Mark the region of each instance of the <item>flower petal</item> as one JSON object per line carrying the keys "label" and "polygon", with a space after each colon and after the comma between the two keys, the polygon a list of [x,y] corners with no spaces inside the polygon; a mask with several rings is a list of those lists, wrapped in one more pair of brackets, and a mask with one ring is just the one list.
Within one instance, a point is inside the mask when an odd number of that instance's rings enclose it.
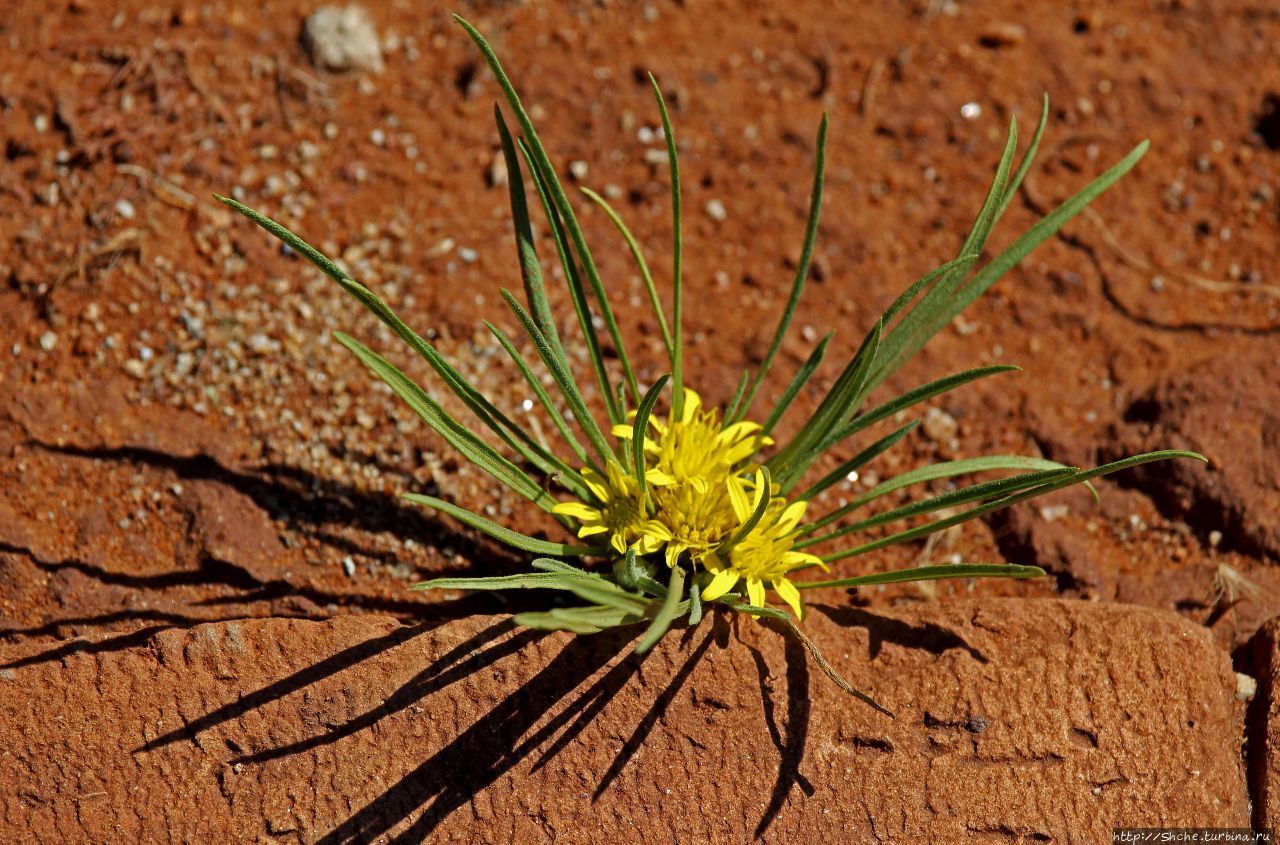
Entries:
{"label": "flower petal", "polygon": [[804,608],[800,593],[796,586],[785,578],[779,578],[772,581],[773,590],[791,607],[798,619],[804,620]]}
{"label": "flower petal", "polygon": [[747,592],[748,598],[751,604],[758,607],[766,607],[766,595],[763,583],[759,578],[747,576]]}
{"label": "flower petal", "polygon": [[718,573],[707,586],[703,589],[702,598],[708,601],[712,601],[723,596],[736,585],[740,577],[738,573],[731,569],[724,569]]}
{"label": "flower petal", "polygon": [[579,502],[563,502],[554,506],[551,511],[554,515],[566,515],[581,520],[597,521],[602,519],[602,514],[600,510]]}

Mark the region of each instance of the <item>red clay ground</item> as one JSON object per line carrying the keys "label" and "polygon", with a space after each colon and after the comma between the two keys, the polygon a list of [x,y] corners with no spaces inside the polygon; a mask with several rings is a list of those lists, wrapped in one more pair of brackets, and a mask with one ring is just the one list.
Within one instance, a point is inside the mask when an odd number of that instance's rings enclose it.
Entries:
{"label": "red clay ground", "polygon": [[[797,256],[818,116],[832,113],[827,200],[809,292],[776,370],[778,391],[816,339],[830,330],[845,355],[902,286],[954,253],[983,194],[1011,114],[1028,133],[1045,90],[1054,116],[1038,165],[992,241],[997,248],[1145,136],[1153,150],[1134,173],[948,329],[893,382],[902,387],[964,367],[1009,361],[1027,372],[971,386],[937,403],[956,423],[955,436],[914,436],[877,470],[881,477],[927,460],[1018,450],[1076,464],[1167,445],[1205,452],[1210,467],[1160,465],[1101,485],[1102,505],[1069,493],[918,547],[844,564],[848,574],[928,559],[1038,562],[1055,576],[1038,582],[905,587],[856,597],[886,611],[974,595],[1052,596],[1147,605],[1207,626],[1243,673],[1265,674],[1244,644],[1280,607],[1280,385],[1280,279],[1275,278],[1280,166],[1280,16],[1266,4],[784,4],[472,4],[463,9],[496,43],[559,161],[614,197],[658,269],[669,263],[665,168],[651,163],[655,117],[643,71],[656,71],[670,95],[686,176],[689,368],[708,400],[727,400],[741,370],[762,356]],[[413,621],[511,609],[498,598],[451,604],[404,589],[428,574],[509,572],[522,560],[395,499],[403,491],[434,492],[529,531],[541,529],[432,437],[327,336],[337,327],[364,338],[425,377],[338,289],[208,197],[226,191],[278,217],[345,262],[484,387],[515,408],[524,397],[480,323],[490,318],[511,332],[497,288],[518,285],[505,188],[493,184],[495,85],[445,10],[407,2],[370,7],[387,49],[382,74],[330,75],[311,66],[298,40],[310,3],[71,3],[17,5],[0,23],[0,144],[0,616],[5,640],[25,653],[80,635],[119,632],[134,646],[161,630],[247,617],[328,618],[370,612]],[[583,208],[589,237],[618,300],[641,304],[642,288],[604,218]],[[648,379],[661,361],[652,325],[639,306],[623,324]]]}

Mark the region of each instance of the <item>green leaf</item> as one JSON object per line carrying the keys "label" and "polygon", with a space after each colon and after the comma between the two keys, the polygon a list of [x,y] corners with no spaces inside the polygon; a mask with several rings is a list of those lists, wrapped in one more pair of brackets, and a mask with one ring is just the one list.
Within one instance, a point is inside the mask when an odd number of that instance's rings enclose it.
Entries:
{"label": "green leaf", "polygon": [[1002,217],[1010,202],[1018,190],[1033,163],[1048,122],[1049,112],[1049,99],[1046,91],[1042,98],[1042,106],[1040,116],[1030,144],[1017,170],[1008,185],[995,216],[996,223]]}
{"label": "green leaf", "polygon": [[620,234],[627,245],[643,281],[669,357],[673,365],[675,356],[672,335],[650,269],[639,244],[616,210],[601,196],[589,188],[583,187],[579,189],[601,208]]}
{"label": "green leaf", "polygon": [[1059,463],[1039,458],[1005,455],[995,455],[935,463],[902,473],[881,483],[837,510],[806,526],[802,533],[807,533],[838,520],[849,513],[887,494],[914,484],[971,473],[996,470],[1052,470],[1071,469]]}
{"label": "green leaf", "polygon": [[787,302],[768,350],[739,410],[740,416],[749,413],[750,407],[779,350],[793,318],[807,279],[819,222],[824,182],[827,131],[829,123],[828,116],[824,113],[818,130],[814,174],[808,216],[800,258]]}
{"label": "green leaf", "polygon": [[570,632],[579,635],[590,635],[609,629],[642,621],[643,617],[632,614],[618,608],[600,605],[583,607],[559,608],[541,612],[525,612],[514,615],[513,620],[516,624],[533,629]]}
{"label": "green leaf", "polygon": [[603,579],[599,573],[591,572],[560,560],[549,558],[535,558],[530,565],[535,569],[546,572],[554,572]]}
{"label": "green leaf", "polygon": [[1083,483],[1128,468],[1150,462],[1175,458],[1186,458],[1207,462],[1205,458],[1197,453],[1178,450],[1163,450],[1134,456],[1070,475],[1061,480],[1051,482],[986,503],[956,515],[887,536],[834,554],[823,556],[823,561],[829,563],[928,535],[984,515],[1074,484]]}
{"label": "green leaf", "polygon": [[493,49],[476,28],[456,13],[453,17],[469,34],[492,71],[520,125],[537,170],[541,175],[552,201],[559,213],[572,245],[591,287],[624,372],[624,376],[634,396],[640,395],[625,349],[625,345],[606,295],[600,275],[568,197],[556,173],[555,167],[542,144],[531,119]]}
{"label": "green leaf", "polygon": [[1045,572],[1040,567],[1011,564],[947,564],[920,567],[846,578],[812,582],[802,581],[794,582],[798,589],[839,588],[910,582],[979,577],[997,577],[1023,579],[1045,576]]}
{"label": "green leaf", "polygon": [[479,515],[446,501],[422,494],[406,493],[401,497],[411,502],[433,508],[511,547],[536,554],[552,554],[566,556],[605,556],[608,552],[607,548],[569,545],[536,539],[508,529]]}
{"label": "green leaf", "polygon": [[[565,278],[566,284],[588,355],[611,422],[618,423],[625,418],[611,385],[611,381],[605,364],[588,299],[563,224],[528,148],[522,140],[516,142],[529,168],[532,180],[544,211]],[[565,372],[572,372],[566,361]]]}
{"label": "green leaf", "polygon": [[665,597],[657,613],[641,638],[635,649],[637,654],[644,654],[653,647],[669,629],[677,614],[684,588],[685,570],[679,565],[672,567]]}
{"label": "green leaf", "polygon": [[576,420],[602,461],[610,461],[611,449],[595,420],[591,415],[570,373],[561,366],[546,338],[523,306],[507,290],[501,289],[501,294],[522,325],[560,389]]}
{"label": "green leaf", "polygon": [[584,600],[606,605],[639,617],[644,615],[650,603],[648,599],[625,591],[603,579],[590,576],[558,572],[535,572],[515,575],[469,578],[458,577],[433,579],[413,585],[412,590],[432,590],[437,589],[479,591],[501,591],[519,589],[546,589],[571,592]]}
{"label": "green leaf", "polygon": [[973,501],[981,501],[1037,486],[1064,478],[1076,476],[1080,471],[1072,466],[1031,472],[1010,477],[992,480],[965,487],[899,507],[843,527],[824,535],[807,538],[795,544],[797,549],[825,542],[885,524],[932,512],[943,510]]}
{"label": "green leaf", "polygon": [[495,103],[494,112],[504,159],[508,174],[508,187],[516,237],[517,249],[526,296],[533,317],[564,365],[568,369],[568,360],[559,336],[547,297],[541,265],[538,259],[527,204],[519,156],[499,106]]}
{"label": "green leaf", "polygon": [[401,320],[389,306],[374,293],[357,282],[321,253],[283,226],[236,201],[214,194],[220,201],[242,214],[301,254],[328,275],[391,329],[426,361],[452,391],[482,422],[519,455],[542,472],[550,474],[558,471],[561,462],[525,430],[513,422],[494,406],[440,354]]}
{"label": "green leaf", "polygon": [[726,420],[733,420],[738,416],[750,378],[750,372],[744,371],[741,377],[729,404],[727,405],[723,418]]}
{"label": "green leaf", "polygon": [[824,359],[828,345],[835,334],[829,333],[821,339],[813,351],[803,364],[773,408],[762,427],[762,435],[769,435],[793,403],[795,399]]}
{"label": "green leaf", "polygon": [[421,419],[467,459],[500,482],[544,509],[549,511],[555,503],[555,499],[518,467],[499,454],[494,449],[455,420],[419,386],[391,364],[356,340],[340,332],[334,332],[335,339],[350,350],[418,414]]}
{"label": "green leaf", "polygon": [[[601,472],[600,468],[589,458],[585,450],[565,421],[563,415],[554,404],[540,381],[532,371],[524,357],[505,334],[493,324],[483,321],[486,326],[499,342],[520,371],[526,382],[539,401],[550,420],[566,443],[582,463],[592,467]],[[595,498],[582,483],[578,489],[570,488],[579,498],[586,500]]]}
{"label": "green leaf", "polygon": [[920,424],[920,420],[913,420],[881,438],[851,458],[843,462],[821,479],[795,498],[803,500],[812,500],[835,484],[844,479],[852,472],[860,468],[899,442]]}
{"label": "green leaf", "polygon": [[812,461],[852,435],[880,421],[891,417],[905,409],[979,379],[1007,372],[1022,372],[1020,367],[1009,365],[995,365],[968,370],[926,383],[859,415],[837,428],[815,446],[803,460]]}
{"label": "green leaf", "polygon": [[783,449],[768,462],[778,478],[783,493],[787,493],[822,453],[818,448],[856,409],[865,393],[868,378],[877,358],[883,325],[878,321],[850,360],[810,420]]}
{"label": "green leaf", "polygon": [[662,92],[656,78],[650,73],[649,78],[662,121],[670,174],[670,186],[672,209],[672,230],[673,244],[672,273],[674,334],[670,348],[673,386],[673,408],[678,418],[683,413],[684,393],[683,350],[683,278],[682,274],[683,252],[682,189],[676,140]]}
{"label": "green leaf", "polygon": [[1143,141],[1120,162],[1100,176],[1032,227],[1003,252],[977,272],[964,288],[957,292],[946,308],[935,315],[925,331],[925,340],[945,327],[951,319],[984,293],[1009,270],[1016,265],[1033,250],[1056,233],[1094,199],[1132,169],[1148,150],[1149,142]]}
{"label": "green leaf", "polygon": [[[871,386],[877,386],[917,352],[932,334],[926,329],[942,315],[946,315],[945,325],[959,310],[951,310],[948,305],[957,289],[963,283],[968,266],[944,273],[924,295],[922,299],[908,310],[885,340],[882,360],[872,375]],[[958,255],[967,256],[981,253],[1004,197],[1017,144],[1016,119],[1011,119],[1007,141],[983,205]]]}
{"label": "green leaf", "polygon": [[631,453],[633,465],[633,472],[639,488],[639,497],[643,501],[646,490],[646,464],[644,458],[645,441],[653,408],[670,376],[663,374],[648,390],[640,403],[633,426],[633,436],[631,442]]}

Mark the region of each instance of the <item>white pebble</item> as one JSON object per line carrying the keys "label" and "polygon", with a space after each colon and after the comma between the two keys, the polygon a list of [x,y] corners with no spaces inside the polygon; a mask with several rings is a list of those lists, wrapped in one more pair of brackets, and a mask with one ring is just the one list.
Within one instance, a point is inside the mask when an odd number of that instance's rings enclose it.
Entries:
{"label": "white pebble", "polygon": [[975,119],[981,116],[982,112],[982,107],[976,102],[970,102],[963,104],[960,110],[961,116],[966,119],[971,120]]}
{"label": "white pebble", "polygon": [[115,210],[118,215],[124,219],[131,220],[136,216],[136,211],[134,205],[127,199],[121,198],[115,202]]}
{"label": "white pebble", "polygon": [[58,338],[57,334],[51,331],[46,331],[39,339],[39,346],[45,351],[52,351],[56,346]]}
{"label": "white pebble", "polygon": [[712,199],[706,203],[705,210],[709,217],[718,222],[722,222],[727,219],[728,214],[723,202],[718,199]]}

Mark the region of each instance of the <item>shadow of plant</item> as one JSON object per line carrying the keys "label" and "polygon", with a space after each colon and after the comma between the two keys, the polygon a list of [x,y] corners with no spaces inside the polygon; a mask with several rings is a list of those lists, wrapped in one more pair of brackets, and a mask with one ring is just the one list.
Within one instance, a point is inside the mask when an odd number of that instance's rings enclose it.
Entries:
{"label": "shadow of plant", "polygon": [[[638,672],[644,660],[630,651],[636,630],[623,629],[568,640],[541,670],[441,748],[318,841],[330,845],[378,840],[403,827],[388,843],[425,842],[447,817],[535,754],[531,771],[537,772],[572,745]],[[235,758],[233,764],[258,765],[321,748],[376,726],[379,721],[403,711],[549,636],[546,632],[520,629],[509,619],[492,624],[453,647],[371,709],[317,735]],[[814,788],[800,772],[810,724],[810,676],[805,648],[780,628],[765,624],[785,642],[786,688],[780,700],[763,653],[749,645],[757,669],[765,721],[779,755],[778,774],[755,834],[758,839],[774,821],[795,785],[810,796]],[[134,753],[153,752],[229,722],[406,643],[441,624],[429,622],[403,628],[350,647],[219,708],[141,746]],[[729,615],[717,613],[682,637],[685,653],[624,742],[593,793],[593,804],[610,789],[676,700],[711,647],[732,648]]]}

